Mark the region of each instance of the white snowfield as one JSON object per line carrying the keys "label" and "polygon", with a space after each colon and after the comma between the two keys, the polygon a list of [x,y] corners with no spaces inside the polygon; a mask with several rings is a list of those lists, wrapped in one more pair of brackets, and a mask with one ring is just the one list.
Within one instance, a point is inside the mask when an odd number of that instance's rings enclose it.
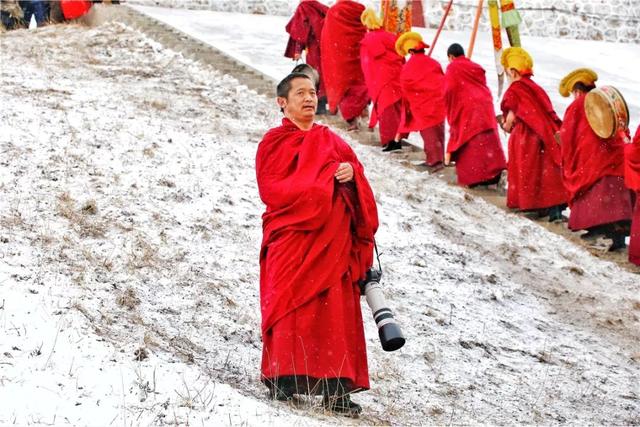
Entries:
{"label": "white snowfield", "polygon": [[385,291],[408,340],[405,348],[393,353],[383,353],[368,308],[363,306],[372,389],[354,397],[365,409],[359,421],[324,414],[317,406],[294,407],[270,401],[258,377],[261,356],[258,269],[262,206],[255,181],[254,156],[263,133],[280,121],[275,102],[246,89],[233,78],[186,59],[120,23],[111,23],[92,29],[73,26],[53,26],[31,31],[14,31],[0,35],[0,334],[0,425],[152,425],[481,424],[640,424],[640,277],[601,260],[526,219],[506,213],[439,180],[393,163],[376,148],[353,144],[377,195],[381,224],[377,237],[382,253]]}

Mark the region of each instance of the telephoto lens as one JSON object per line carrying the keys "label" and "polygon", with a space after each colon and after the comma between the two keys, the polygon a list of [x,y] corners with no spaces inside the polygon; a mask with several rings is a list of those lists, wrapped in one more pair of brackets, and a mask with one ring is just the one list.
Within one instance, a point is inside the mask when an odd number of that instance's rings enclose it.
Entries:
{"label": "telephoto lens", "polygon": [[395,319],[391,310],[388,305],[381,286],[380,281],[382,275],[381,271],[371,268],[367,272],[365,280],[360,283],[361,289],[371,310],[378,329],[379,337],[384,351],[394,351],[399,349],[406,343],[400,327]]}

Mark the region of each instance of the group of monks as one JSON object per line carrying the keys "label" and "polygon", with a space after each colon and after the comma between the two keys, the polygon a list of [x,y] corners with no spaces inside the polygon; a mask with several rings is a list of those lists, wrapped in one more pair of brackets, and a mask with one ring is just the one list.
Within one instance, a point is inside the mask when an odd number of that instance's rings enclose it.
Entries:
{"label": "group of monks", "polygon": [[[460,186],[496,185],[507,169],[507,207],[562,222],[564,208],[570,207],[568,226],[573,231],[586,230],[585,239],[604,236],[611,240],[610,251],[625,247],[625,238],[630,234],[629,261],[640,264],[640,127],[631,142],[629,130],[601,139],[590,126],[585,113],[585,96],[596,87],[597,73],[585,68],[574,70],[560,81],[560,94],[574,98],[561,121],[545,91],[533,81],[533,61],[528,52],[518,46],[505,49],[500,60],[511,83],[500,102],[501,115],[496,116],[484,69],[466,57],[462,45],[452,44],[447,51],[449,63],[445,71],[425,50],[429,47],[418,33],[408,32],[398,35],[384,31],[377,13],[352,0],[339,0],[330,8],[315,0],[302,0],[287,27],[290,37],[285,56],[298,60],[305,49],[309,73],[299,66],[278,85],[277,99],[284,116],[282,125],[268,131],[259,145],[256,163],[258,187],[266,209],[263,219],[263,238],[260,256],[260,282],[263,344],[262,379],[274,399],[291,400],[296,395],[321,394],[326,409],[349,415],[359,414],[362,408],[350,399],[351,393],[369,388],[365,345],[360,308],[360,286],[373,260],[374,235],[378,226],[376,203],[362,166],[348,144],[327,127],[314,122],[316,112],[322,113],[325,101],[331,114],[339,112],[353,130],[371,102],[370,127],[378,125],[384,152],[402,149],[401,140],[411,132],[419,132],[423,139],[427,166],[432,172],[454,162]],[[508,133],[508,164],[499,139],[498,126]],[[451,128],[445,150],[445,119]]]}

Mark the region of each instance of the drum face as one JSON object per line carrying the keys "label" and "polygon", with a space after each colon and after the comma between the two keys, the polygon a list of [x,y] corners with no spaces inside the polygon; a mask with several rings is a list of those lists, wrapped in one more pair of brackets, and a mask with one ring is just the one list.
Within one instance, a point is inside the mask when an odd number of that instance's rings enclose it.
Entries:
{"label": "drum face", "polygon": [[595,133],[602,138],[609,138],[615,135],[618,131],[628,128],[629,122],[629,114],[627,104],[619,91],[615,88],[611,86],[605,86],[592,90],[586,95],[585,104],[585,111],[588,122]]}

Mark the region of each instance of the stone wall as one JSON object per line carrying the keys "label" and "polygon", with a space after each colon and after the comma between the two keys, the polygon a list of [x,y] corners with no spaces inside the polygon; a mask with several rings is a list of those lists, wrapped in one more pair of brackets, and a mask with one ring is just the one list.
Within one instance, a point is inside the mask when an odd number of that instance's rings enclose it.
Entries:
{"label": "stone wall", "polygon": [[[523,20],[520,29],[522,35],[600,40],[623,42],[640,43],[640,0],[514,0]],[[194,9],[208,9],[222,11],[278,15],[287,15],[291,14],[299,0],[127,0],[131,3],[169,7],[178,7]],[[477,0],[455,0],[446,28],[453,30],[462,30],[471,28],[477,5]],[[423,0],[427,25],[434,27],[438,25],[447,2],[446,0]],[[482,16],[481,25],[488,31],[488,18],[485,1],[485,9]],[[364,5],[379,4],[379,0],[361,0]],[[327,4],[332,4],[335,0],[320,0]]]}

